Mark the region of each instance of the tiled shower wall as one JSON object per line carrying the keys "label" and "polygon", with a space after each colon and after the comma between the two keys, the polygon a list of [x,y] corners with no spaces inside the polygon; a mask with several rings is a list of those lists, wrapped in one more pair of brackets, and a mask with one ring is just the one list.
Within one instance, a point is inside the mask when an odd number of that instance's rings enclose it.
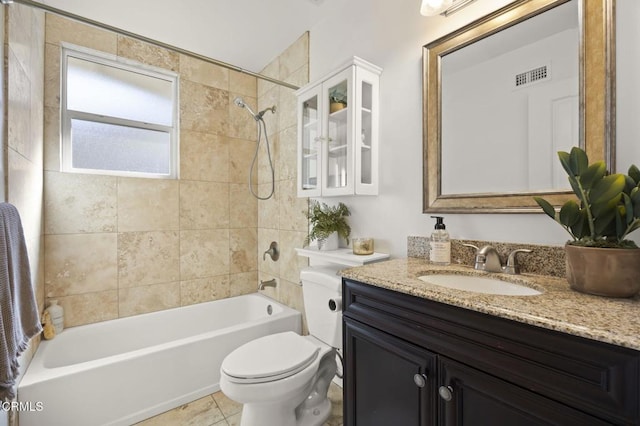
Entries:
{"label": "tiled shower wall", "polygon": [[[258,280],[258,244],[272,235],[259,236],[258,226],[274,220],[248,192],[248,172],[255,145],[256,131],[254,122],[246,111],[234,106],[233,99],[240,95],[255,111],[258,86],[255,78],[122,36],[52,15],[46,15],[45,79],[45,162],[44,166],[45,208],[45,297],[58,299],[65,309],[65,325],[73,326],[228,297],[255,291]],[[59,117],[60,45],[62,41],[172,70],[180,74],[180,180],[169,180],[61,173],[59,161]],[[275,139],[290,137],[290,112],[283,126],[275,135]],[[285,202],[288,196],[284,193],[276,199]],[[279,298],[292,299],[285,290]],[[272,87],[269,93],[279,94],[279,89]],[[280,100],[280,111],[287,111]]]}
{"label": "tiled shower wall", "polygon": [[[308,207],[308,198],[297,198],[296,189],[297,157],[297,129],[296,98],[293,90],[262,80],[257,80],[258,106],[260,110],[275,105],[277,109],[276,114],[266,113],[264,117],[267,125],[275,172],[275,194],[271,199],[258,202],[258,267],[260,280],[277,279],[277,287],[264,290],[268,295],[304,313],[302,289],[299,283],[300,268],[308,265],[307,259],[296,256],[295,247],[301,247],[308,232],[307,218],[304,213]],[[309,34],[305,33],[285,51],[262,70],[261,74],[287,82],[300,87],[307,83],[309,78]],[[266,196],[271,190],[271,173],[269,168],[264,141],[260,151],[259,178],[259,195]],[[263,261],[263,255],[272,241],[278,242],[280,249],[280,259],[274,263],[268,256]]]}

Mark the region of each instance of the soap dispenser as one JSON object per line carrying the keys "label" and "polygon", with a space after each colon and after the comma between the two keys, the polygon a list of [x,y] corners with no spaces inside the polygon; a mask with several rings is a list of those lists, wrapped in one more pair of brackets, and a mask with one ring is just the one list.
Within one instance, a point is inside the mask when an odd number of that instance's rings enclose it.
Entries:
{"label": "soap dispenser", "polygon": [[436,224],[430,240],[430,259],[431,263],[439,265],[449,265],[451,256],[451,246],[449,233],[446,231],[446,227],[443,221],[443,217],[437,216],[430,216],[436,219]]}

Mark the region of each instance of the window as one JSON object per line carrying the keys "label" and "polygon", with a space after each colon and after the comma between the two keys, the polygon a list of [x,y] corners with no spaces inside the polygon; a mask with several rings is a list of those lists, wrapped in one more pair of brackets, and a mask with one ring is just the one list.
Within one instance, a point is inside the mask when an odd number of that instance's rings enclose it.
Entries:
{"label": "window", "polygon": [[61,107],[62,149],[62,171],[130,176],[164,178],[177,178],[178,136],[178,77],[175,73],[82,48],[64,46],[62,50],[62,84]]}

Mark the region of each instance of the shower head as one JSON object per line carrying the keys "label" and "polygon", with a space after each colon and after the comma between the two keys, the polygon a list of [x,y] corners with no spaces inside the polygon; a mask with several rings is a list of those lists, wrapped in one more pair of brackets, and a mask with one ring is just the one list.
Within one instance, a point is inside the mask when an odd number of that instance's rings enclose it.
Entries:
{"label": "shower head", "polygon": [[247,104],[245,104],[244,100],[240,97],[236,97],[234,100],[234,104],[239,107],[247,109],[248,112],[252,115],[254,119],[259,120],[258,116],[256,116],[256,115]]}
{"label": "shower head", "polygon": [[275,105],[271,107],[265,109],[257,113],[257,114],[253,112],[247,104],[245,104],[244,100],[240,97],[236,97],[234,100],[234,104],[239,107],[247,109],[256,121],[262,120],[263,115],[268,111],[271,111],[271,113],[275,114],[276,110],[276,106]]}

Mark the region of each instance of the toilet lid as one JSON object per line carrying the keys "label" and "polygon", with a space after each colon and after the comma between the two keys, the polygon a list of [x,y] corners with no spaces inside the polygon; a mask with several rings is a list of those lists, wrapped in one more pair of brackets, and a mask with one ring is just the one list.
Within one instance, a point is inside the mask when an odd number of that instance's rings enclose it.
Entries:
{"label": "toilet lid", "polygon": [[224,359],[221,368],[231,381],[249,383],[258,383],[277,380],[293,375],[304,369],[317,358],[320,348],[307,339],[293,332],[283,332],[258,338],[241,346],[231,353]]}

